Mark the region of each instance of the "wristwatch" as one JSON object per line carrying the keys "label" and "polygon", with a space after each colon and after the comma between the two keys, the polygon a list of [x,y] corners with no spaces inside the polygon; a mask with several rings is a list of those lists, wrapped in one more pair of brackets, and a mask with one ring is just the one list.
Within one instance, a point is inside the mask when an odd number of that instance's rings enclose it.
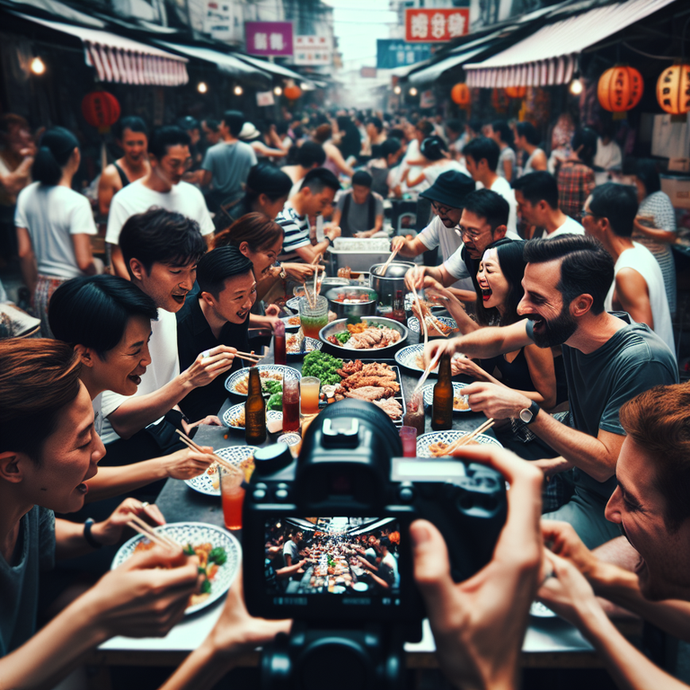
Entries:
{"label": "wristwatch", "polygon": [[329,245],[329,246],[333,246],[334,242],[333,241],[330,237],[331,236],[326,235],[325,238],[328,241]]}
{"label": "wristwatch", "polygon": [[527,408],[522,409],[519,414],[520,420],[526,424],[532,423],[536,418],[540,410],[541,409],[536,401],[532,401],[531,405]]}
{"label": "wristwatch", "polygon": [[278,265],[280,265],[280,269],[279,278],[282,280],[286,280],[287,276],[287,273],[285,268],[283,264],[282,263]]}

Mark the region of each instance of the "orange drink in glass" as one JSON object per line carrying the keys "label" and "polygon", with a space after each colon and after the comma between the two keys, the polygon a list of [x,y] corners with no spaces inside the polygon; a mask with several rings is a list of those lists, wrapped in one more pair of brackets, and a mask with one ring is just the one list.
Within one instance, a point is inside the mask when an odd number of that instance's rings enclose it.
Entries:
{"label": "orange drink in glass", "polygon": [[219,465],[222,506],[225,525],[228,530],[237,530],[242,529],[242,514],[245,491],[243,487],[244,473],[238,468],[238,472],[233,472]]}
{"label": "orange drink in glass", "polygon": [[303,377],[300,382],[301,411],[303,415],[310,415],[319,413],[319,398],[320,380],[315,377]]}

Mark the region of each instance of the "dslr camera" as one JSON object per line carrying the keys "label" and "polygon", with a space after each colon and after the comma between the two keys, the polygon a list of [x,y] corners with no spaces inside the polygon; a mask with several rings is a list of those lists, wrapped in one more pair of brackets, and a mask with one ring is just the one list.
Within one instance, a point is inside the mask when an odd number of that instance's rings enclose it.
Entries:
{"label": "dslr camera", "polygon": [[404,687],[404,643],[422,640],[423,602],[414,582],[409,524],[420,517],[435,523],[447,543],[454,581],[466,580],[489,562],[507,514],[504,478],[492,469],[455,458],[404,458],[398,430],[380,407],[350,398],[327,406],[309,428],[296,461],[284,443],[257,450],[253,475],[245,495],[243,519],[244,583],[246,603],[250,615],[272,619],[294,618],[291,636],[281,635],[263,651],[261,687],[274,689],[371,688],[391,690]]}

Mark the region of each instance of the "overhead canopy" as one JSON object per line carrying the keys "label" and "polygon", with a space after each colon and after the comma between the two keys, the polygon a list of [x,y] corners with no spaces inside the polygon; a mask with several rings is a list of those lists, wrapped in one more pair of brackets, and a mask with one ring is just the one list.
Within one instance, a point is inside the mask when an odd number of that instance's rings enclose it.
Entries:
{"label": "overhead canopy", "polygon": [[471,87],[544,86],[562,84],[570,81],[577,66],[578,57],[581,52],[632,24],[641,20],[675,1],[671,0],[628,0],[595,8],[542,27],[528,37],[495,55],[481,62],[463,65],[467,75],[467,84]]}
{"label": "overhead canopy", "polygon": [[269,85],[269,78],[267,74],[232,55],[201,46],[192,46],[167,42],[160,40],[155,40],[158,44],[191,57],[214,64],[222,71],[236,78],[248,79],[257,82],[258,86],[265,87]]}
{"label": "overhead canopy", "polygon": [[132,84],[174,86],[187,83],[189,79],[186,69],[186,59],[145,44],[105,31],[47,20],[15,12],[18,17],[78,38],[83,42],[86,63],[95,68],[101,81]]}
{"label": "overhead canopy", "polygon": [[303,80],[306,78],[297,72],[281,65],[245,55],[237,55],[242,61],[271,74],[285,78],[296,80]]}

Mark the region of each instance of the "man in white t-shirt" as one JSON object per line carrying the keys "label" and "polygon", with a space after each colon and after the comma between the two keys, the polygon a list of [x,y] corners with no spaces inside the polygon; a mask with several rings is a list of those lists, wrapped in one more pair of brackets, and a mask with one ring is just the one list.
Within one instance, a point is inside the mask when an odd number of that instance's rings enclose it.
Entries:
{"label": "man in white t-shirt", "polygon": [[518,178],[513,185],[519,213],[523,221],[534,228],[532,239],[550,239],[565,234],[585,234],[583,226],[575,220],[561,211],[558,206],[558,186],[555,177],[546,171],[537,171]]}
{"label": "man in white t-shirt", "polygon": [[477,189],[486,188],[497,193],[509,203],[509,213],[506,236],[512,239],[521,239],[517,233],[517,204],[513,190],[507,180],[496,173],[500,153],[500,149],[497,143],[487,137],[482,136],[472,139],[464,148],[465,164],[469,173],[477,184]]}
{"label": "man in white t-shirt", "polygon": [[[465,197],[474,191],[475,184],[470,177],[460,172],[452,170],[440,175],[432,186],[419,195],[430,200],[434,216],[428,225],[415,237],[409,240],[402,236],[395,236],[392,241],[392,250],[397,251],[399,256],[409,258],[415,257],[425,252],[440,247],[441,263],[446,261],[463,245],[459,227]],[[452,284],[453,289],[470,291],[474,290],[471,280],[467,278]]]}
{"label": "man in white t-shirt", "polygon": [[[195,388],[206,385],[232,367],[235,349],[222,345],[201,354],[190,367],[181,373],[178,361],[176,312],[181,309],[195,282],[197,262],[207,249],[197,223],[182,215],[161,209],[152,209],[144,213],[132,216],[124,225],[120,238],[123,259],[128,269],[131,281],[152,299],[158,309],[158,320],[151,322],[152,333],[149,343],[151,362],[142,376],[136,393],[129,397],[110,392],[103,393],[102,403],[103,425],[103,441],[108,447],[108,464],[126,464],[177,450],[176,426],[187,432],[194,426],[179,411],[171,413],[185,395]],[[220,423],[215,419],[203,419],[201,423]]]}
{"label": "man in white t-shirt", "polygon": [[151,170],[146,176],[125,187],[114,196],[111,203],[106,236],[106,242],[111,245],[112,263],[117,275],[129,279],[128,268],[123,260],[119,242],[120,233],[124,224],[132,215],[145,212],[151,208],[161,208],[182,214],[197,223],[209,247],[213,237],[214,226],[202,194],[197,188],[190,184],[182,181],[182,177],[191,163],[190,140],[187,133],[176,127],[161,127],[153,133],[148,146],[148,151]]}
{"label": "man in white t-shirt", "polygon": [[614,271],[615,277],[605,301],[605,310],[626,311],[634,321],[648,325],[664,341],[671,351],[675,353],[675,348],[671,317],[662,273],[656,258],[643,246],[631,240],[633,224],[638,208],[637,195],[634,186],[606,183],[595,188],[585,203],[583,221],[586,233],[598,239],[613,258],[615,263]]}

